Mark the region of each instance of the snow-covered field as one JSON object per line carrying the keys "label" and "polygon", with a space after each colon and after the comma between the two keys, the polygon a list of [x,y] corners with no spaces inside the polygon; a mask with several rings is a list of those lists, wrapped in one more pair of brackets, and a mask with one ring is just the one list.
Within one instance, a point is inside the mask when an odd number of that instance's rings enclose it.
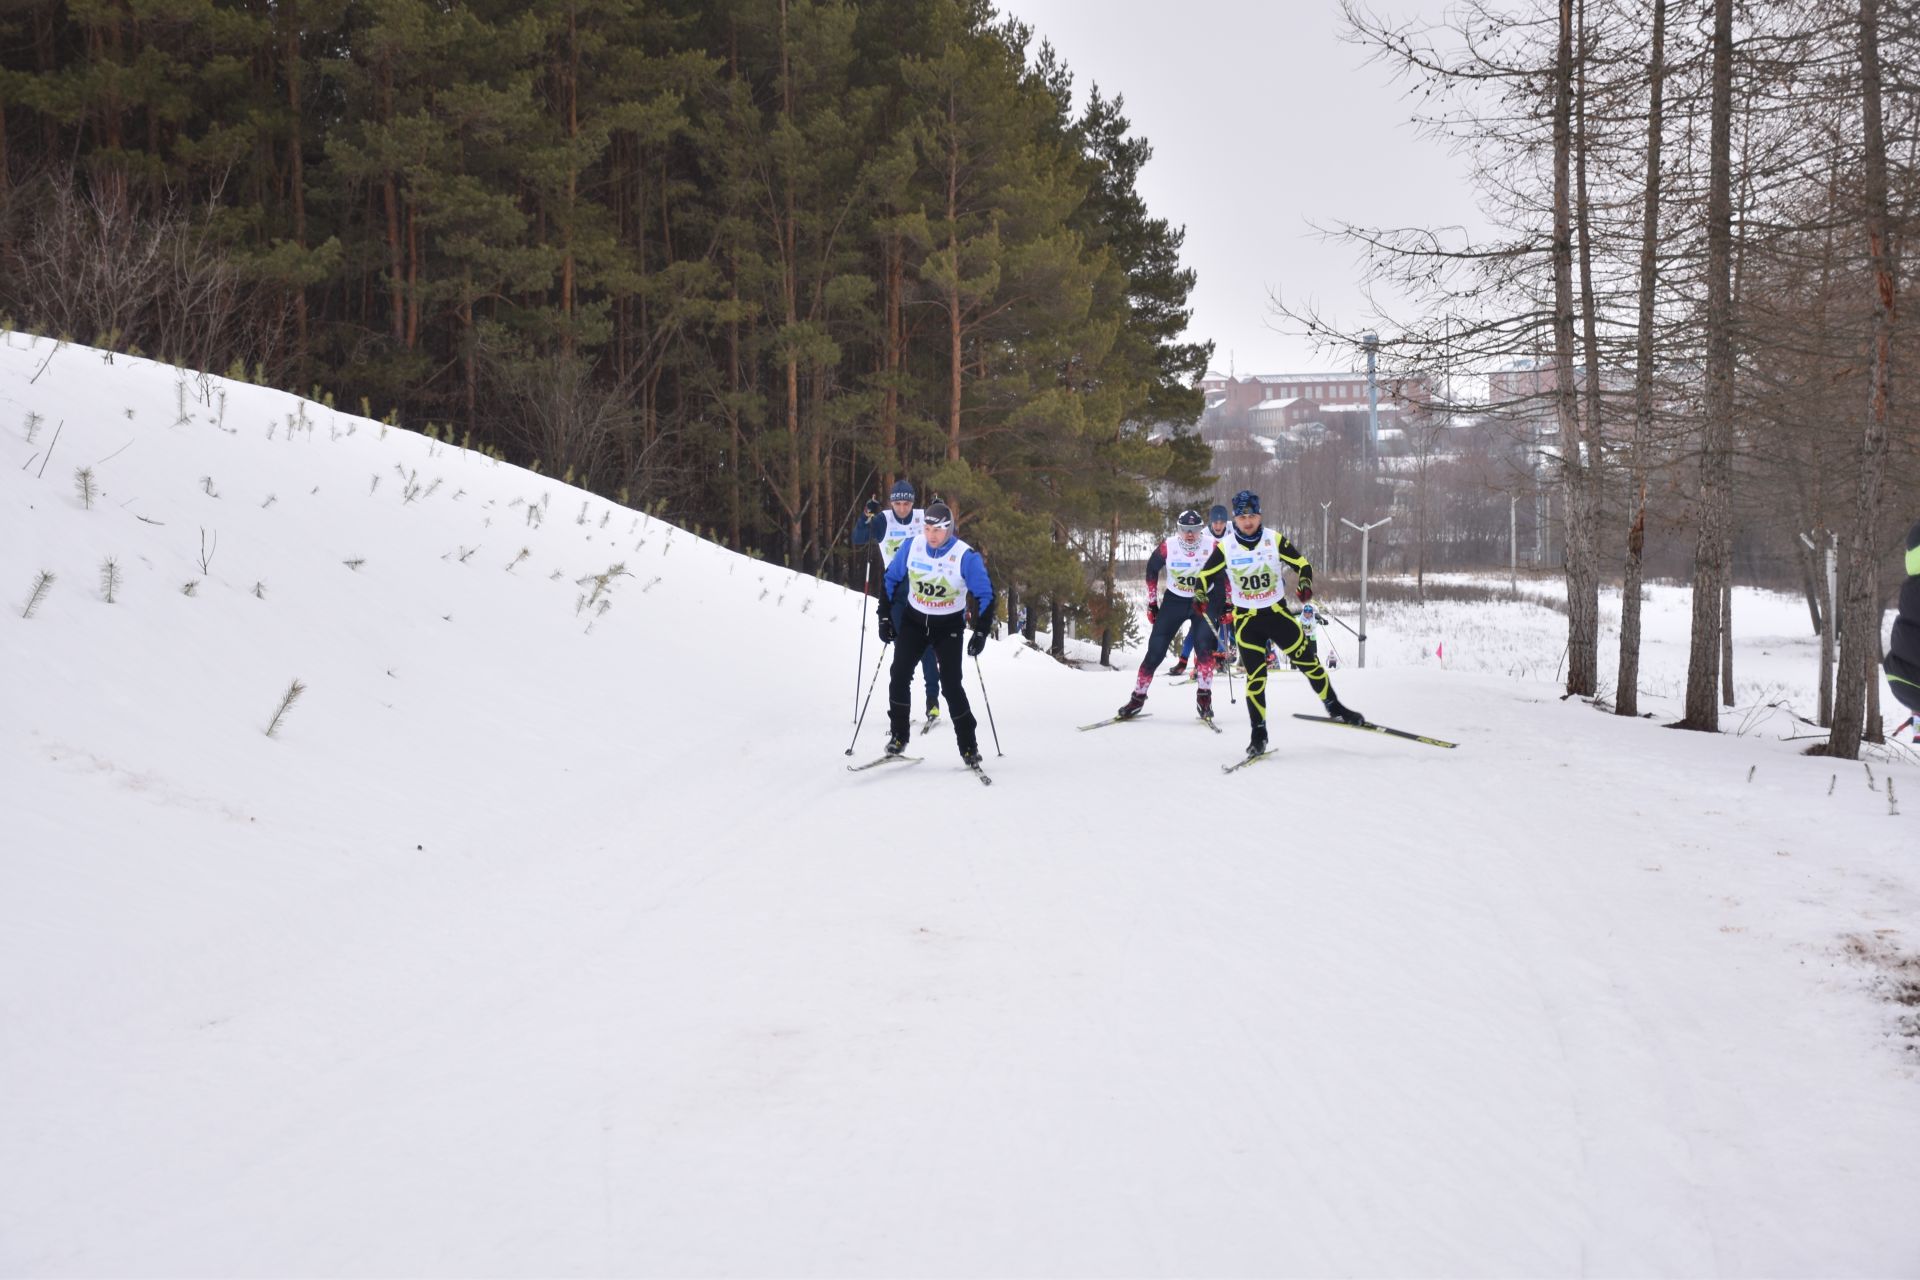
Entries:
{"label": "snow-covered field", "polygon": [[[1890,996],[1919,984],[1918,772],[1900,748],[1856,765],[1801,756],[1791,717],[1747,714],[1773,700],[1812,713],[1813,651],[1797,601],[1743,592],[1735,604],[1742,706],[1715,737],[1619,719],[1558,695],[1561,616],[1529,604],[1375,608],[1365,671],[1339,630],[1341,696],[1376,719],[1461,741],[1453,752],[1290,719],[1314,707],[1297,675],[1276,676],[1275,759],[1223,778],[1244,743],[1244,708],[1222,702],[1223,737],[1183,715],[1192,689],[1157,685],[1147,721],[1076,733],[1125,699],[1131,673],[1069,670],[1005,641],[969,667],[992,788],[959,770],[949,729],[914,745],[924,765],[845,773],[854,707],[877,656],[861,600],[514,467],[274,392],[12,334],[0,346],[0,813],[0,1274],[41,1276],[1900,1275],[1920,1274],[1920,1024]],[[1685,592],[1652,591],[1646,709],[1667,716],[1684,672]],[[878,754],[880,693],[853,756]]]}

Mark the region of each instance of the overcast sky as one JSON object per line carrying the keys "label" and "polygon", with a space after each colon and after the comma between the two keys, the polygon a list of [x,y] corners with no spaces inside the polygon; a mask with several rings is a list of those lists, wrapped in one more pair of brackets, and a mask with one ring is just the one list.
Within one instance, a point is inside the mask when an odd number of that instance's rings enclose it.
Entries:
{"label": "overcast sky", "polygon": [[[1054,45],[1071,71],[1079,104],[1096,82],[1105,96],[1122,95],[1133,130],[1155,148],[1139,184],[1151,212],[1187,229],[1183,261],[1198,272],[1189,337],[1215,341],[1214,368],[1244,374],[1358,368],[1342,355],[1316,354],[1305,338],[1278,330],[1269,299],[1277,291],[1291,303],[1313,301],[1331,320],[1365,323],[1357,257],[1347,245],[1320,240],[1308,222],[1386,225],[1479,225],[1463,162],[1416,133],[1402,82],[1391,82],[1389,67],[1367,61],[1368,50],[1343,40],[1337,0],[1082,0],[997,0],[1002,11],[1016,15]],[[1440,15],[1444,0],[1375,0],[1375,9],[1395,17]]]}

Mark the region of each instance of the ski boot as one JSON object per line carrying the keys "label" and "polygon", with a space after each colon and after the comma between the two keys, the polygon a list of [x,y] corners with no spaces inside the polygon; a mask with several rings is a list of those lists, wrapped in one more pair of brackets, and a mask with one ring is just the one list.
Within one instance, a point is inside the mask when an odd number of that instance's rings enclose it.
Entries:
{"label": "ski boot", "polygon": [[1358,726],[1366,724],[1364,715],[1344,705],[1337,697],[1330,694],[1325,704],[1325,711],[1330,718],[1348,725]]}
{"label": "ski boot", "polygon": [[1174,666],[1170,668],[1168,673],[1170,677],[1178,677],[1182,676],[1186,673],[1188,666],[1188,661],[1184,658],[1177,660]]}
{"label": "ski boot", "polygon": [[1268,737],[1266,728],[1263,724],[1253,728],[1249,746],[1246,753],[1247,757],[1252,757],[1264,754],[1267,750]]}
{"label": "ski boot", "polygon": [[1116,719],[1130,719],[1141,713],[1148,695],[1141,691],[1135,691],[1130,697],[1129,701],[1116,714]]}
{"label": "ski boot", "polygon": [[907,744],[907,739],[902,736],[891,736],[885,746],[884,754],[888,756],[897,756],[903,753]]}
{"label": "ski boot", "polygon": [[1196,708],[1199,718],[1209,722],[1213,721],[1213,712],[1210,689],[1200,689],[1196,695]]}
{"label": "ski boot", "polygon": [[927,709],[925,717],[925,725],[927,729],[931,729],[939,723],[941,712],[938,705],[930,705]]}
{"label": "ski boot", "polygon": [[964,765],[969,768],[978,768],[982,762],[982,756],[977,747],[969,746],[961,750],[960,757]]}

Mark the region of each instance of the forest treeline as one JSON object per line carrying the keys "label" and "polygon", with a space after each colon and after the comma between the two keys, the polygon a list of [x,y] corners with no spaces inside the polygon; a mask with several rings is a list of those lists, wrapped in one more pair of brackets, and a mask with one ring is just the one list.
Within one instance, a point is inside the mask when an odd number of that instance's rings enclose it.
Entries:
{"label": "forest treeline", "polygon": [[[1899,583],[1903,533],[1920,514],[1920,413],[1902,390],[1920,352],[1904,313],[1920,204],[1920,5],[1911,0],[1460,0],[1431,22],[1344,0],[1349,32],[1407,92],[1415,119],[1468,164],[1491,229],[1343,224],[1325,228],[1362,255],[1369,282],[1402,301],[1373,319],[1389,365],[1458,392],[1412,424],[1412,462],[1392,496],[1400,537],[1422,559],[1425,539],[1461,530],[1448,488],[1475,479],[1445,438],[1458,423],[1512,424],[1526,451],[1516,474],[1480,482],[1496,512],[1525,500],[1530,480],[1553,486],[1555,536],[1568,594],[1567,693],[1601,697],[1599,584],[1622,582],[1619,665],[1603,679],[1619,714],[1638,715],[1641,586],[1650,535],[1691,546],[1692,628],[1683,728],[1714,731],[1732,699],[1732,571],[1739,542],[1800,558],[1813,621],[1825,633],[1817,721],[1830,729],[1825,751],[1852,759],[1863,738],[1879,739],[1880,613]],[[1295,308],[1290,319],[1342,351],[1359,348],[1352,325]]]}
{"label": "forest treeline", "polygon": [[864,560],[845,547],[850,513],[901,474],[950,501],[1014,599],[1099,617],[1111,599],[1111,539],[1149,521],[1152,484],[1198,485],[1208,452],[1191,434],[1208,347],[1182,341],[1193,277],[1178,261],[1183,233],[1147,210],[1134,181],[1151,149],[1097,87],[1076,110],[1069,70],[1024,27],[975,0],[28,0],[0,13],[0,308],[12,324],[363,406],[712,532],[731,546],[859,583]]}

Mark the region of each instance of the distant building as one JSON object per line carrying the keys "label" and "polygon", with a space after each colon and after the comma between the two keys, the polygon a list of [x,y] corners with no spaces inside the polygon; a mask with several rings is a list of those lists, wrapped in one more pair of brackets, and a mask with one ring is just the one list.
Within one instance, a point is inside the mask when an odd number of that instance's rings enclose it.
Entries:
{"label": "distant building", "polygon": [[[1233,376],[1211,371],[1199,381],[1206,405],[1200,433],[1217,444],[1251,436],[1268,441],[1297,440],[1333,433],[1365,432],[1371,418],[1366,373],[1320,372]],[[1380,377],[1378,381],[1378,419],[1383,435],[1386,428],[1431,399],[1431,386],[1423,377]]]}

